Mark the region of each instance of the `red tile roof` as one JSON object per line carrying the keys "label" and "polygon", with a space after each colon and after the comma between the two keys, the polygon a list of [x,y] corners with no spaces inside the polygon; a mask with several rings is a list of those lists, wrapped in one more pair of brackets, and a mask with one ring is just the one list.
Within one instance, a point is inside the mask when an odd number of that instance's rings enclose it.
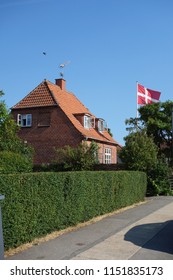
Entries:
{"label": "red tile roof", "polygon": [[54,106],[59,106],[63,111],[78,131],[86,138],[95,140],[100,141],[108,142],[112,144],[120,146],[110,135],[107,131],[100,133],[94,128],[87,129],[83,127],[83,126],[74,115],[79,114],[87,114],[91,115],[94,119],[95,117],[78,99],[74,94],[62,89],[58,86],[54,84],[47,80],[45,80],[41,83],[32,91],[24,98],[18,103],[12,107],[12,111],[14,109],[29,108],[33,107]]}
{"label": "red tile roof", "polygon": [[57,105],[57,104],[52,95],[50,92],[50,90],[48,87],[47,82],[46,80],[41,83],[25,97],[18,103],[14,106],[13,105],[12,109],[17,109],[34,107],[47,106]]}

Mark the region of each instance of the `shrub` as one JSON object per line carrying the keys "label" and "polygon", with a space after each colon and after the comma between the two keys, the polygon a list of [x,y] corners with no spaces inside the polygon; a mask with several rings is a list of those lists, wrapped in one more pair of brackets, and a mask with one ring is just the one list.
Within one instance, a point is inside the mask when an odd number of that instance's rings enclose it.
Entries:
{"label": "shrub", "polygon": [[148,172],[148,177],[147,181],[148,181],[147,191],[147,195],[153,196],[154,195],[172,195],[173,193],[170,188],[169,175],[170,177],[170,169],[166,163],[160,158],[156,166]]}
{"label": "shrub", "polygon": [[98,151],[98,146],[94,141],[89,145],[84,142],[80,144],[76,147],[66,146],[64,148],[60,148],[56,150],[56,155],[57,153],[56,160],[54,161],[54,165],[56,162],[58,169],[69,171],[74,171],[93,170],[94,164],[98,163],[98,155],[97,157]]}
{"label": "shrub", "polygon": [[31,159],[21,154],[16,153],[8,151],[0,151],[0,173],[9,173],[26,172],[31,172],[32,170],[32,163]]}
{"label": "shrub", "polygon": [[125,145],[120,152],[119,155],[128,170],[137,170],[147,172],[153,168],[153,166],[156,166],[157,162],[158,149],[154,142],[152,138],[147,136],[147,134],[143,131],[137,131],[139,132],[132,133],[125,137]]}
{"label": "shrub", "polygon": [[137,131],[139,132],[132,133],[125,137],[126,143],[122,149],[120,153],[120,157],[125,165],[126,168],[130,170],[137,170],[146,172],[148,180],[147,195],[164,195],[171,194],[168,178],[170,174],[169,173],[169,168],[166,162],[163,158],[159,158],[158,153],[158,148],[155,144],[152,138],[148,136],[144,131]]}

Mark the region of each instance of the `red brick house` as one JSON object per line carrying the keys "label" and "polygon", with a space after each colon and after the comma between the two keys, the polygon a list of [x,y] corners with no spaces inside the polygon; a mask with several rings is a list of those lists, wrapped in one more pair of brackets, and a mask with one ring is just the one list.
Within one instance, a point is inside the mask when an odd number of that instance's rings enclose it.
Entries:
{"label": "red brick house", "polygon": [[45,80],[41,83],[25,97],[15,105],[11,109],[12,114],[17,123],[21,128],[19,132],[19,136],[34,147],[35,153],[34,164],[51,163],[55,156],[55,148],[59,148],[68,145],[74,147],[83,141],[90,143],[94,140],[99,146],[99,159],[100,163],[106,163],[108,164],[117,162],[117,150],[120,146],[110,135],[108,132],[103,119],[95,117],[76,97],[73,93],[66,91],[65,84],[66,83],[64,79],[56,79],[54,84],[47,80]]}

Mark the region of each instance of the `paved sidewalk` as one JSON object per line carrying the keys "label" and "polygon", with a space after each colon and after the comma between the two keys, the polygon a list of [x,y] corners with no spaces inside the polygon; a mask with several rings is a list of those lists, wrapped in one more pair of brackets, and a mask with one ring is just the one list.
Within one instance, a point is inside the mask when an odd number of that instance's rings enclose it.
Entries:
{"label": "paved sidewalk", "polygon": [[52,240],[46,242],[10,257],[5,258],[11,260],[51,260],[68,260],[72,259],[77,260],[116,260],[139,259],[154,259],[173,260],[173,197],[155,197],[147,199],[147,202],[136,207],[131,208],[120,213],[107,217],[100,221],[82,228],[76,230],[72,232],[66,233]]}

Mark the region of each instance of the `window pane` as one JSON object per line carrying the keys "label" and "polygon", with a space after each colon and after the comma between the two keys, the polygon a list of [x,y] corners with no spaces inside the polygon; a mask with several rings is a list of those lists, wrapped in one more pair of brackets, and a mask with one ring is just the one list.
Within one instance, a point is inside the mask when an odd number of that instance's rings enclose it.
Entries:
{"label": "window pane", "polygon": [[90,117],[88,116],[84,116],[84,127],[86,128],[90,128]]}
{"label": "window pane", "polygon": [[32,122],[31,114],[28,114],[27,117],[27,126],[31,126],[31,120]]}
{"label": "window pane", "polygon": [[109,148],[105,148],[105,164],[111,164],[111,149]]}
{"label": "window pane", "polygon": [[23,127],[27,127],[32,125],[32,115],[30,114],[24,114],[22,115],[18,115],[18,124],[22,126]]}

